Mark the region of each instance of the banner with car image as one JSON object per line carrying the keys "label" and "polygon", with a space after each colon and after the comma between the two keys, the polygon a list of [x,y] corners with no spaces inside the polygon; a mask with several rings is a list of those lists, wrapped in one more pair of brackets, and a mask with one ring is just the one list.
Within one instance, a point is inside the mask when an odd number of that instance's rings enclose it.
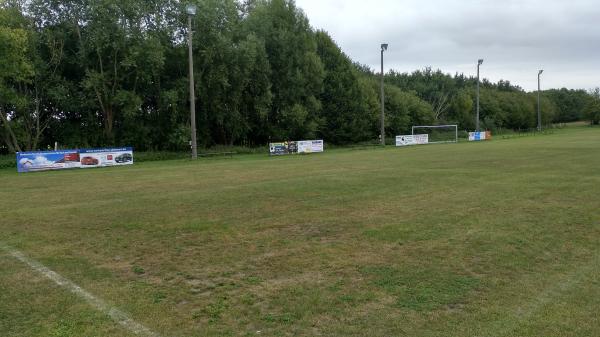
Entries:
{"label": "banner with car image", "polygon": [[17,164],[18,172],[30,172],[39,171],[54,170],[80,167],[80,158],[77,150],[67,150],[63,151],[49,151],[27,152],[17,152]]}
{"label": "banner with car image", "polygon": [[78,168],[116,166],[133,164],[133,149],[129,147],[124,148],[92,149],[50,151],[17,152],[17,166],[18,172],[30,172]]}
{"label": "banner with car image", "polygon": [[116,166],[133,164],[133,152],[132,148],[109,148],[107,149],[85,149],[79,150],[81,167],[82,168]]}

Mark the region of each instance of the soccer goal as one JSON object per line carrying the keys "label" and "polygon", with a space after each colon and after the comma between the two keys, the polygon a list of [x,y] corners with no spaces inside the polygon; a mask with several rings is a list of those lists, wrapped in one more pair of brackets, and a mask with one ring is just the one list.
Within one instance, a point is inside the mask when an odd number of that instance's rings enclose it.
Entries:
{"label": "soccer goal", "polygon": [[434,126],[412,126],[412,135],[424,134],[428,135],[428,144],[449,143],[456,143],[458,140],[458,129],[457,125],[438,125]]}

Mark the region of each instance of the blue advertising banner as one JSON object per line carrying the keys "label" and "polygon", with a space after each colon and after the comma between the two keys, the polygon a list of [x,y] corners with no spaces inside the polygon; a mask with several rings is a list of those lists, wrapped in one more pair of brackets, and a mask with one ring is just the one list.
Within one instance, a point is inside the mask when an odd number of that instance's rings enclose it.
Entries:
{"label": "blue advertising banner", "polygon": [[66,169],[75,168],[100,167],[126,165],[133,164],[133,150],[130,146],[123,148],[93,149],[50,151],[18,152],[16,155],[18,172],[29,172]]}
{"label": "blue advertising banner", "polygon": [[478,141],[491,140],[491,132],[489,131],[484,131],[482,132],[469,132],[469,141]]}

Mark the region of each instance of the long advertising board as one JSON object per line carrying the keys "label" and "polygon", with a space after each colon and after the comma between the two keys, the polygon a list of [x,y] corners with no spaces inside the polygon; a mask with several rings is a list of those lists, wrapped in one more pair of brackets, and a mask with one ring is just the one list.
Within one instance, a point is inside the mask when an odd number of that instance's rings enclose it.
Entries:
{"label": "long advertising board", "polygon": [[271,143],[269,145],[269,151],[270,155],[281,155],[294,154],[313,153],[317,153],[324,152],[324,140],[304,140],[302,141],[291,141]]}
{"label": "long advertising board", "polygon": [[469,141],[480,141],[491,140],[492,136],[490,131],[484,131],[482,132],[469,132]]}
{"label": "long advertising board", "polygon": [[420,145],[424,145],[429,143],[429,135],[427,134],[418,134],[416,135],[404,135],[396,136],[396,146],[398,147],[403,146]]}
{"label": "long advertising board", "polygon": [[77,168],[86,168],[116,166],[129,165],[133,164],[133,149],[129,147],[122,148],[86,149],[53,151],[18,152],[16,155],[18,173],[66,169]]}

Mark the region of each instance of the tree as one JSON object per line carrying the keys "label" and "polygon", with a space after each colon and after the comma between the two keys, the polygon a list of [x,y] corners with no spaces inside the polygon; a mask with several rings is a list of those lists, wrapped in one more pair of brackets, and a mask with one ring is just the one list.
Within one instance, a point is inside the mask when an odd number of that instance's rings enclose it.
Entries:
{"label": "tree", "polygon": [[319,97],[322,104],[322,111],[323,125],[320,131],[322,137],[333,143],[348,143],[373,139],[372,126],[377,117],[376,113],[368,103],[368,96],[375,94],[361,86],[358,73],[351,61],[339,48],[327,33],[319,30],[316,35],[317,43],[317,52],[324,66],[325,74],[323,82],[323,91]]}
{"label": "tree", "polygon": [[440,70],[433,71],[429,66],[424,69],[415,71],[412,74],[391,72],[385,77],[388,82],[396,85],[405,91],[412,90],[422,99],[431,104],[434,114],[435,121],[442,121],[447,119],[447,114],[451,105],[452,98],[456,95],[457,91],[456,83],[452,76],[445,74]]}
{"label": "tree", "polygon": [[[389,85],[384,85],[385,95],[386,137],[394,137],[397,135],[409,133],[413,125],[429,125],[433,124],[435,117],[432,106],[427,102],[417,97],[415,93],[411,92],[404,92],[395,86]],[[373,87],[379,86],[376,81],[373,81]]]}
{"label": "tree", "polygon": [[271,108],[268,117],[269,134],[275,139],[297,139],[314,137],[324,121],[318,116],[321,110],[321,103],[318,98],[322,91],[324,72],[323,65],[317,53],[317,44],[315,38],[315,34],[310,27],[308,20],[302,11],[297,8],[293,0],[271,0],[269,1],[257,1],[245,21],[249,32],[253,32],[256,36],[265,41],[265,47],[271,69],[270,80],[273,97]]}
{"label": "tree", "polygon": [[450,109],[450,113],[448,117],[447,123],[451,123],[459,125],[464,129],[472,130],[475,128],[474,119],[474,101],[469,90],[464,89],[460,89],[457,93],[452,99]]}
{"label": "tree", "polygon": [[554,122],[561,123],[578,121],[583,119],[583,112],[585,107],[588,102],[590,95],[584,90],[571,90],[564,88],[558,90],[554,89],[545,91],[543,92],[544,96],[549,98],[553,102],[556,107],[556,114]]}
{"label": "tree", "polygon": [[584,109],[584,115],[587,120],[589,120],[591,125],[600,125],[600,88],[595,88],[591,93],[591,97],[586,105]]}
{"label": "tree", "polygon": [[[264,41],[242,25],[242,19],[236,1],[210,0],[202,3],[196,21],[196,47],[197,79],[200,111],[201,131],[206,144],[218,143],[231,145],[240,141],[249,144],[253,143],[249,136],[252,130],[258,131],[265,128],[268,111],[272,100],[270,77],[271,71]],[[259,134],[257,138],[266,139],[265,134]]]}
{"label": "tree", "polygon": [[17,112],[27,108],[27,98],[22,92],[24,87],[31,83],[34,73],[34,68],[29,56],[29,35],[27,31],[23,26],[22,17],[16,7],[0,8],[0,42],[0,119],[5,131],[3,134],[4,142],[11,151],[21,151],[20,141],[15,132],[19,122]]}

